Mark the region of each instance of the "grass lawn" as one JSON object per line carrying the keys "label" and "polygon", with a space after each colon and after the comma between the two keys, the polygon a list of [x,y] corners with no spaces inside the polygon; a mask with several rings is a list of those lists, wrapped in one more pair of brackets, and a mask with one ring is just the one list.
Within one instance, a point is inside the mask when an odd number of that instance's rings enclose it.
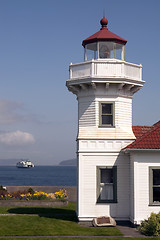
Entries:
{"label": "grass lawn", "polygon": [[[34,238],[36,237],[33,238],[31,237],[28,237],[24,238],[12,238],[12,240],[25,240],[23,239],[28,240],[68,240],[66,239],[73,240],[88,240],[93,238],[81,237],[68,237],[70,238],[66,237],[46,237],[42,238],[44,237],[37,238],[39,237]],[[113,238],[106,237],[108,238],[104,237],[94,237],[94,240],[130,240],[134,239],[139,240],[147,240],[148,238],[139,238],[123,237],[111,237]],[[148,239],[151,240],[157,240],[160,238],[150,238]],[[1,238],[1,240],[6,240],[6,238]]]}
{"label": "grass lawn", "polygon": [[[75,214],[76,203],[69,203],[68,206],[59,208],[43,207],[4,207],[0,207],[0,214],[8,214],[4,216],[0,216],[0,236],[60,236],[123,236],[118,229],[114,227],[110,227],[106,228],[102,227],[83,227],[77,224],[76,213]],[[9,215],[11,214],[19,214],[17,215]],[[52,238],[45,238],[47,240]],[[27,215],[21,215],[23,214],[29,214]],[[32,214],[38,214],[33,216]],[[63,239],[62,237],[58,239]],[[76,238],[77,240],[80,238]]]}

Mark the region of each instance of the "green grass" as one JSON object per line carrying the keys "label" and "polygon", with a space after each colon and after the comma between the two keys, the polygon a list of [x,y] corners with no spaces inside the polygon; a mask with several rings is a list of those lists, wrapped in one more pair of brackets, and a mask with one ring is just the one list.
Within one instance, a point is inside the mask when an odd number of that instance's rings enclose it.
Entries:
{"label": "green grass", "polygon": [[[43,207],[0,207],[0,213],[7,214],[7,216],[0,216],[0,236],[59,236],[123,236],[118,229],[114,227],[105,228],[101,227],[83,227],[77,224],[76,211],[75,213],[76,203],[69,203],[68,206],[63,207],[59,208]],[[17,215],[10,215],[8,214],[19,214]],[[29,214],[27,215],[21,215],[23,214]],[[32,214],[38,214],[34,216]]]}
{"label": "green grass", "polygon": [[[16,238],[12,238],[12,240],[25,240],[23,239],[28,240],[69,240],[67,239],[72,240],[88,240],[93,238],[81,237],[37,237],[32,238],[32,237],[21,238],[17,237],[19,238],[14,237]],[[123,237],[111,237],[113,238],[107,237],[108,238],[104,237],[94,237],[94,240],[130,240],[134,239],[139,240],[148,240],[148,238],[139,238]],[[156,240],[160,239],[160,238],[149,238],[149,240]],[[6,240],[6,238],[1,238],[1,240]]]}
{"label": "green grass", "polygon": [[76,203],[74,202],[68,202],[70,203],[66,206],[60,207],[16,207],[8,206],[0,207],[0,214],[50,214],[48,213],[53,214],[57,212],[58,213],[63,213],[64,210],[70,210],[75,213],[76,209]]}

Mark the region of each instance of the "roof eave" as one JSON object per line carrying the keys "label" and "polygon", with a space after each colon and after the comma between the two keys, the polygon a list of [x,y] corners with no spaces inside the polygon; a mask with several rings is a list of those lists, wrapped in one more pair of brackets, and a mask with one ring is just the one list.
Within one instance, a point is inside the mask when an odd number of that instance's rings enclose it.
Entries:
{"label": "roof eave", "polygon": [[157,148],[153,149],[144,149],[140,148],[142,149],[138,148],[126,148],[122,150],[122,151],[126,153],[136,151],[142,152],[143,151],[151,151],[151,152],[155,151],[159,152],[160,150],[160,149],[155,149]]}
{"label": "roof eave", "polygon": [[113,42],[118,43],[124,45],[126,45],[127,41],[123,40],[125,41],[119,39],[113,38],[93,38],[91,39],[90,39],[86,40],[88,39],[84,40],[83,39],[82,46],[85,47],[85,45],[92,43],[99,42]]}

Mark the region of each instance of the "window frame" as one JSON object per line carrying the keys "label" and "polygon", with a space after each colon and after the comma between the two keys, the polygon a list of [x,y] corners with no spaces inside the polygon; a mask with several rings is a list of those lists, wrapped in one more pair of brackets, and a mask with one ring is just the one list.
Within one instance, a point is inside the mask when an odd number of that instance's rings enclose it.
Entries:
{"label": "window frame", "polygon": [[153,187],[155,187],[155,186],[159,188],[160,188],[160,184],[158,185],[153,185],[153,172],[154,168],[156,170],[160,170],[160,166],[150,166],[149,169],[149,205],[154,206],[160,206],[160,201],[153,202]]}
{"label": "window frame", "polygon": [[[108,127],[112,128],[115,127],[115,102],[100,101],[99,104],[99,127],[105,127],[110,128]],[[112,114],[103,114],[102,111],[102,104],[112,104]],[[102,115],[112,115],[112,124],[102,124]]]}
{"label": "window frame", "polygon": [[[97,170],[96,168],[97,172],[97,203],[117,203],[117,166],[97,166]],[[110,200],[105,199],[105,200],[100,199],[100,187],[101,179],[100,181],[101,177],[101,169],[113,169],[113,198],[114,199]]]}

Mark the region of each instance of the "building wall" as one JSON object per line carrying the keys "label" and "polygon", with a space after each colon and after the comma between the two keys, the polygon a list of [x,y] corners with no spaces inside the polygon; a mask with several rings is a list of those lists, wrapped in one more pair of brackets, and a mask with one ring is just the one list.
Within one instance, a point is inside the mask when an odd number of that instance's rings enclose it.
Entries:
{"label": "building wall", "polygon": [[134,199],[134,204],[132,203],[131,217],[132,222],[137,223],[135,224],[140,224],[141,221],[149,217],[152,211],[153,212],[158,213],[160,210],[160,206],[150,206],[149,203],[149,167],[158,166],[160,166],[160,152],[156,152],[150,151],[143,152],[137,151],[136,153],[132,153],[131,156],[131,165],[130,163],[131,169],[131,187],[133,187],[133,191],[131,193],[131,199]]}
{"label": "building wall", "polygon": [[[99,138],[116,139],[135,139],[135,137],[132,131],[132,99],[129,97],[122,97],[118,96],[112,97],[104,95],[107,90],[105,88],[103,89],[99,88],[101,89],[98,90],[93,94],[93,90],[89,90],[83,91],[83,95],[79,93],[78,102],[78,117],[79,123],[78,138],[94,138],[101,139]],[[99,127],[99,103],[101,102],[114,102],[115,104],[115,127],[113,128],[109,128]],[[117,94],[116,89],[114,89],[114,91],[110,89],[111,94],[113,94],[115,90],[115,95]],[[95,94],[97,95],[95,97],[94,94]],[[105,91],[104,93],[102,92]]]}
{"label": "building wall", "polygon": [[131,153],[130,158],[130,172],[129,170],[130,174],[130,221],[134,223],[134,212],[135,208],[134,206],[135,202],[135,198],[136,194],[134,194],[134,163],[133,156]]}
{"label": "building wall", "polygon": [[[127,89],[123,91],[123,96],[118,88],[118,84],[114,84],[107,89],[104,84],[96,85],[96,89],[88,88],[80,90],[78,94],[78,118],[79,122],[78,137],[78,192],[78,206],[77,211],[79,220],[92,220],[94,217],[107,215],[122,220],[129,220],[130,216],[130,185],[129,168],[130,170],[129,161],[129,156],[120,153],[121,149],[125,147],[133,141],[135,137],[132,131],[132,99],[130,95],[127,95]],[[97,203],[97,166],[117,166],[117,193],[118,203]],[[114,127],[99,127],[99,102],[114,102],[115,106],[115,123]]]}
{"label": "building wall", "polygon": [[[79,194],[78,201],[78,217],[80,221],[90,221],[95,217],[107,215],[107,216],[111,216],[117,219],[125,220],[129,220],[129,214],[130,210],[129,203],[130,188],[129,181],[129,159],[127,155],[116,153],[106,153],[108,152],[102,153],[79,153],[79,179],[78,190]],[[117,166],[117,199],[118,199],[117,203],[97,203],[97,171],[96,173],[97,166]]]}

